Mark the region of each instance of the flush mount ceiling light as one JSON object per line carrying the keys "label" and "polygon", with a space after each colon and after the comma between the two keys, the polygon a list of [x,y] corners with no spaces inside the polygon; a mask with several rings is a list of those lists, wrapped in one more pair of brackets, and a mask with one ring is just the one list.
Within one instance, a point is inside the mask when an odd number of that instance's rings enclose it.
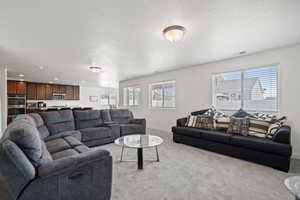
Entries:
{"label": "flush mount ceiling light", "polygon": [[99,66],[94,64],[90,66],[89,65],[89,70],[92,72],[96,73],[100,72],[102,68]]}
{"label": "flush mount ceiling light", "polygon": [[173,25],[168,27],[163,30],[163,33],[166,39],[167,39],[171,42],[175,42],[183,38],[184,35],[186,30],[183,26],[177,25]]}

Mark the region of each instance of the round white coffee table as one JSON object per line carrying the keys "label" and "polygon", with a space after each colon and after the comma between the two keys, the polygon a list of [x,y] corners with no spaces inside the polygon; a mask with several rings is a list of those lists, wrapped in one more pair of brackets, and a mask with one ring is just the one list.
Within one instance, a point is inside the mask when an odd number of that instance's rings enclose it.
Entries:
{"label": "round white coffee table", "polygon": [[138,169],[143,169],[143,161],[144,163],[143,154],[143,149],[146,148],[155,148],[156,150],[156,158],[158,159],[154,160],[158,162],[160,161],[159,159],[158,146],[162,144],[163,143],[163,139],[157,136],[151,135],[138,134],[136,135],[129,135],[121,137],[115,140],[114,143],[120,146],[122,146],[120,163],[121,162],[123,161],[123,156],[124,148],[133,148],[137,149],[137,163]]}

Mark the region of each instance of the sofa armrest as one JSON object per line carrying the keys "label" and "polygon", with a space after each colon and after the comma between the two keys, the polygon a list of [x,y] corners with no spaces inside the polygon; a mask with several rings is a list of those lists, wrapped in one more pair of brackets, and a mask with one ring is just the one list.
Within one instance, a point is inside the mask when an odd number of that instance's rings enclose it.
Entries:
{"label": "sofa armrest", "polygon": [[107,163],[108,161],[112,166],[112,160],[109,152],[105,150],[101,149],[96,149],[98,150],[93,150],[79,154],[79,155],[72,156],[56,160],[50,162],[42,165],[38,168],[38,177],[43,178],[41,179],[57,176],[59,176],[66,173],[70,173],[72,177],[72,173],[76,171],[79,168],[88,165],[92,165],[96,162],[107,159]]}
{"label": "sofa armrest", "polygon": [[177,124],[176,122],[177,127],[184,127],[187,121],[187,117],[183,118],[177,119]]}
{"label": "sofa armrest", "polygon": [[102,123],[104,124],[102,125],[106,126],[114,124],[118,124],[116,122],[112,121],[107,121]]}
{"label": "sofa armrest", "polygon": [[146,126],[146,119],[142,119],[141,117],[141,119],[135,118],[133,119],[131,119],[129,123],[138,124],[145,126]]}
{"label": "sofa armrest", "polygon": [[120,131],[120,125],[115,123],[112,123],[104,125],[110,128],[114,139],[116,139],[120,137],[121,136]]}
{"label": "sofa armrest", "polygon": [[280,127],[275,133],[273,137],[272,138],[273,141],[281,143],[290,144],[291,128],[289,126],[285,125],[285,126]]}

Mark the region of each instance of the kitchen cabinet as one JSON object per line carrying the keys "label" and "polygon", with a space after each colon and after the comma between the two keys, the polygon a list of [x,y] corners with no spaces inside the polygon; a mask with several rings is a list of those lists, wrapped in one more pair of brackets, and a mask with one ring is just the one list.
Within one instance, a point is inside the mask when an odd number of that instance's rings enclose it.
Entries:
{"label": "kitchen cabinet", "polygon": [[53,89],[52,85],[47,85],[49,84],[45,85],[45,100],[52,100],[53,96]]}
{"label": "kitchen cabinet", "polygon": [[59,85],[59,90],[60,94],[66,94],[66,86],[64,85]]}
{"label": "kitchen cabinet", "polygon": [[7,83],[7,94],[10,94],[15,95],[16,93],[16,81],[8,80]]}
{"label": "kitchen cabinet", "polygon": [[26,84],[27,86],[26,82],[22,81],[16,81],[16,94],[19,95],[26,95]]}
{"label": "kitchen cabinet", "polygon": [[40,83],[28,82],[11,80],[7,80],[7,94],[12,95],[26,95],[26,99],[29,100],[53,100],[53,94],[65,94],[65,100],[79,100],[80,98],[80,87],[78,86],[66,85],[57,85]]}
{"label": "kitchen cabinet", "polygon": [[22,81],[20,81],[8,80],[7,83],[7,94],[14,95],[25,95],[26,93],[26,82]]}
{"label": "kitchen cabinet", "polygon": [[74,86],[65,86],[66,90],[66,94],[64,99],[67,100],[74,100]]}
{"label": "kitchen cabinet", "polygon": [[45,100],[46,98],[46,88],[45,84],[37,84],[36,88],[37,92],[37,100]]}
{"label": "kitchen cabinet", "polygon": [[80,86],[73,86],[74,92],[74,100],[80,100]]}
{"label": "kitchen cabinet", "polygon": [[34,100],[38,99],[36,97],[36,85],[37,84],[28,82],[27,85],[26,94],[27,100]]}
{"label": "kitchen cabinet", "polygon": [[59,85],[52,85],[52,87],[53,93],[60,94],[60,89]]}

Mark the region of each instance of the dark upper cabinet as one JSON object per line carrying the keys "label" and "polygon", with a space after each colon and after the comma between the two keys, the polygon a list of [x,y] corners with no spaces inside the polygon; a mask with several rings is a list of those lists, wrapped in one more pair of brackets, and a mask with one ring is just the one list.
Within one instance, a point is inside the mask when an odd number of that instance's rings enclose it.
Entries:
{"label": "dark upper cabinet", "polygon": [[59,85],[59,88],[60,94],[66,94],[66,86],[64,85]]}
{"label": "dark upper cabinet", "polygon": [[52,100],[53,98],[53,89],[52,85],[47,85],[49,84],[45,85],[45,100]]}
{"label": "dark upper cabinet", "polygon": [[74,87],[72,86],[65,86],[66,90],[66,93],[64,94],[66,94],[64,99],[67,100],[74,100]]}
{"label": "dark upper cabinet", "polygon": [[37,87],[37,100],[45,100],[46,98],[46,88],[45,84],[37,84],[36,89]]}
{"label": "dark upper cabinet", "polygon": [[74,92],[74,100],[80,100],[80,86],[73,86]]}
{"label": "dark upper cabinet", "polygon": [[7,94],[16,95],[26,95],[26,82],[22,81],[20,81],[8,80],[7,83]]}
{"label": "dark upper cabinet", "polygon": [[26,95],[26,87],[27,83],[23,81],[16,81],[16,94],[19,95]]}
{"label": "dark upper cabinet", "polygon": [[7,94],[14,94],[12,95],[16,94],[16,81],[8,80],[7,83]]}
{"label": "dark upper cabinet", "polygon": [[53,93],[60,94],[60,86],[58,85],[52,85],[52,87]]}
{"label": "dark upper cabinet", "polygon": [[26,96],[28,100],[35,100],[37,99],[36,92],[37,92],[36,88],[36,84],[34,83],[27,82],[29,83],[27,83]]}

